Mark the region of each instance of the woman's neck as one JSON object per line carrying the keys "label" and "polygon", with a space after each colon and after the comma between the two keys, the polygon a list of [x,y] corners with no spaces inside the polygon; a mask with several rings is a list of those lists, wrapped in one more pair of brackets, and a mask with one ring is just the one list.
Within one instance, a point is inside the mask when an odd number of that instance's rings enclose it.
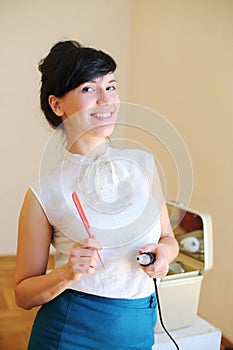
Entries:
{"label": "woman's neck", "polygon": [[107,146],[107,142],[105,138],[101,138],[97,140],[93,141],[94,140],[85,140],[81,138],[78,138],[80,139],[76,141],[71,144],[67,141],[67,148],[69,152],[83,155],[94,160],[103,154],[106,150]]}

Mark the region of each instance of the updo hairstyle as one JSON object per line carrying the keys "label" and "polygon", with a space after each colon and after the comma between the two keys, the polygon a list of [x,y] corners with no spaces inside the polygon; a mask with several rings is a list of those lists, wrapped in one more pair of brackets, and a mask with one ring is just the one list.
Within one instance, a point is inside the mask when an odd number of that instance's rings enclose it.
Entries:
{"label": "updo hairstyle", "polygon": [[49,104],[48,100],[50,95],[53,95],[60,98],[70,91],[82,84],[109,73],[113,73],[116,68],[116,64],[112,57],[100,50],[88,47],[85,47],[76,41],[61,41],[54,45],[47,56],[39,62],[38,68],[42,75],[41,80],[40,100],[41,108],[45,115],[45,116],[49,123],[53,128],[57,128],[62,122],[61,118],[54,113]]}

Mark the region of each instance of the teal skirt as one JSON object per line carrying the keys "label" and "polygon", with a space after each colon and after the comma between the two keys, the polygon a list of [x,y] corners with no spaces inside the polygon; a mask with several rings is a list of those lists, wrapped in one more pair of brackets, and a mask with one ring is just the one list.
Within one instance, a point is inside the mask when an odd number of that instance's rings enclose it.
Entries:
{"label": "teal skirt", "polygon": [[128,350],[132,349],[137,350],[151,350],[154,343],[154,329],[156,321],[156,299],[155,294],[145,298],[135,299],[120,299],[100,297],[71,290],[67,290],[48,303],[41,307],[36,316],[32,329],[28,346],[28,350]]}

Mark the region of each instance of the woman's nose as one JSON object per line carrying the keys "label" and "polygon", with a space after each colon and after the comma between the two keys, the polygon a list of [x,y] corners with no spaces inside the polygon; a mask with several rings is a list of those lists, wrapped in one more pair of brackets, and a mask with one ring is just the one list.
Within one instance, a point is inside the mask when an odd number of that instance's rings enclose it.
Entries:
{"label": "woman's nose", "polygon": [[98,94],[97,101],[96,100],[97,104],[101,105],[102,104],[108,104],[111,100],[110,95],[109,97],[108,91],[100,89]]}

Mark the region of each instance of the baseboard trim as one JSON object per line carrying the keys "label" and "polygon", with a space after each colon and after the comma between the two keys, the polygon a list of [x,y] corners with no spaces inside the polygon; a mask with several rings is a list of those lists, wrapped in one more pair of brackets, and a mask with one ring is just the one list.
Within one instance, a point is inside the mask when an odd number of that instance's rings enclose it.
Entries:
{"label": "baseboard trim", "polygon": [[226,337],[222,336],[222,341],[221,342],[223,346],[233,348],[233,343],[229,341]]}

